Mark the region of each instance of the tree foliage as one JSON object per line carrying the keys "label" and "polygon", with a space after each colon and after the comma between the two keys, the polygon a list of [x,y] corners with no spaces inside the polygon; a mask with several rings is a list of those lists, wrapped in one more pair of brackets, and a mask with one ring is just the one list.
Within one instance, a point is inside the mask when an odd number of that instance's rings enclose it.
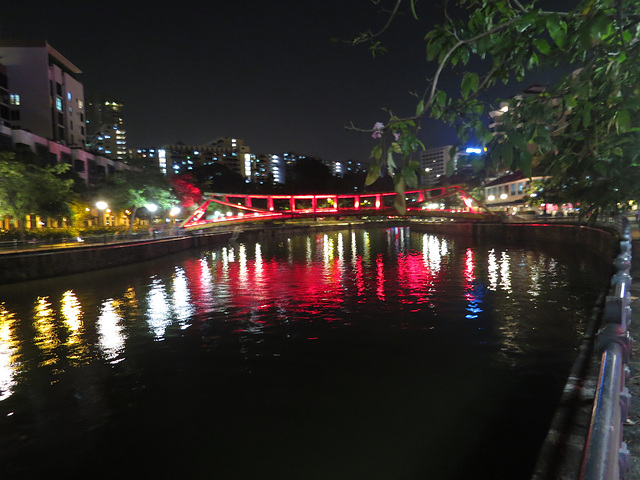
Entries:
{"label": "tree foliage", "polygon": [[130,210],[129,221],[131,231],[139,209],[151,204],[155,205],[162,209],[167,209],[176,205],[178,201],[168,181],[159,169],[148,167],[146,168],[119,171],[107,177],[104,182],[95,191],[95,200],[102,200],[107,202],[110,207],[123,210]]}
{"label": "tree foliage", "polygon": [[64,179],[60,176],[70,167],[66,164],[60,164],[44,167],[20,162],[15,160],[15,153],[0,152],[0,215],[16,218],[19,222],[20,230],[24,232],[26,216],[31,215],[38,215],[44,217],[68,216],[71,211],[68,203],[73,181],[72,179]]}
{"label": "tree foliage", "polygon": [[[612,208],[627,199],[640,197],[640,170],[638,162],[638,144],[640,49],[639,34],[640,2],[633,0],[581,0],[568,12],[543,10],[535,1],[503,0],[457,0],[443,3],[446,21],[430,30],[425,37],[427,61],[434,63],[434,73],[417,99],[415,112],[403,118],[390,112],[386,124],[379,123],[367,131],[381,142],[371,151],[374,162],[370,172],[370,182],[384,168],[394,175],[397,191],[414,182],[415,164],[411,157],[419,145],[417,134],[420,119],[428,115],[453,125],[461,143],[472,137],[489,147],[492,166],[521,171],[530,177],[534,168],[541,174],[551,176],[547,189],[555,194],[586,204],[595,211]],[[562,68],[568,72],[538,95],[509,99],[509,110],[502,118],[502,132],[495,137],[486,125],[489,111],[498,104],[487,105],[482,94],[495,85],[525,81],[528,75],[542,68]],[[403,8],[410,11],[416,20],[420,21],[417,0],[393,0],[388,24]],[[442,75],[447,71],[457,73],[459,87],[455,95],[448,94],[441,85]],[[381,32],[361,34],[353,43],[368,42],[373,53],[380,53]],[[405,160],[399,167],[397,159]]]}

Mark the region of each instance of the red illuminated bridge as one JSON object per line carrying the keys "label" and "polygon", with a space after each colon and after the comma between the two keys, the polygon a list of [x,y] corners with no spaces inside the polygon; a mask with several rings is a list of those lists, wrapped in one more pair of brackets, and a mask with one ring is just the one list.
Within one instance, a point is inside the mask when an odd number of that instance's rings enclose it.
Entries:
{"label": "red illuminated bridge", "polygon": [[[183,228],[198,228],[235,223],[310,217],[383,216],[399,216],[398,211],[393,207],[397,192],[381,193],[301,195],[265,195],[218,193],[207,194],[208,198],[183,224]],[[485,205],[479,202],[457,185],[444,187],[404,192],[408,212],[404,216],[414,217],[421,216],[454,218],[479,221],[494,216]]]}

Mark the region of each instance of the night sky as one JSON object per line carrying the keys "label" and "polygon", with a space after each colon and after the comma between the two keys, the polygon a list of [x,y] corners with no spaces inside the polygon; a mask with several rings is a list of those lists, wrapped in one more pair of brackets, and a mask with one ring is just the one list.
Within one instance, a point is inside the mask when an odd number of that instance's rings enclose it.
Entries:
{"label": "night sky", "polygon": [[[415,100],[410,93],[423,90],[428,73],[423,38],[432,23],[441,19],[428,8],[431,2],[422,2],[421,23],[407,17],[396,23],[384,40],[390,53],[374,60],[364,45],[356,47],[330,39],[348,39],[367,28],[377,30],[387,18],[368,0],[278,0],[180,1],[171,5],[164,2],[56,2],[35,0],[4,1],[0,7],[0,39],[44,39],[82,70],[86,96],[91,91],[105,92],[124,104],[124,117],[129,147],[155,147],[179,141],[199,146],[222,136],[242,138],[255,154],[291,151],[337,161],[351,159],[366,161],[374,143],[368,134],[345,131],[345,125],[351,122],[365,129],[388,117],[381,107],[389,107],[402,116],[414,113]],[[428,148],[453,143],[457,140],[449,128],[430,121],[423,123],[422,139]]]}

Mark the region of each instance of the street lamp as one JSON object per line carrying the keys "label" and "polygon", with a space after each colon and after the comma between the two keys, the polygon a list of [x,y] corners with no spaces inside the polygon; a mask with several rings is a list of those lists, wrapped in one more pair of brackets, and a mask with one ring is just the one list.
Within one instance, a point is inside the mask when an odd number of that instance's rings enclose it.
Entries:
{"label": "street lamp", "polygon": [[99,218],[99,225],[102,226],[104,225],[104,211],[108,208],[108,204],[104,201],[97,201],[95,205],[96,207],[99,211],[98,220]]}

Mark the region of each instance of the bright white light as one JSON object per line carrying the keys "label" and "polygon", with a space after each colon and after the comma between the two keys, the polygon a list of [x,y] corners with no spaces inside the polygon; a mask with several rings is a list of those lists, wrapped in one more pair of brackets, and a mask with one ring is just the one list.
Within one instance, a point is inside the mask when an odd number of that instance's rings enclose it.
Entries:
{"label": "bright white light", "polygon": [[464,151],[468,154],[472,153],[475,154],[481,154],[483,149],[474,147],[469,147]]}
{"label": "bright white light", "polygon": [[145,207],[148,211],[153,212],[154,212],[158,209],[157,205],[153,204],[146,204]]}
{"label": "bright white light", "polygon": [[180,211],[180,208],[178,207],[173,207],[170,211],[170,215],[173,216],[177,215]]}
{"label": "bright white light", "polygon": [[507,199],[508,195],[504,193],[500,195],[500,199]]}
{"label": "bright white light", "polygon": [[508,106],[504,106],[499,109],[503,112],[507,112],[509,109],[509,107]]}
{"label": "bright white light", "polygon": [[493,195],[489,195],[488,198],[489,201],[491,201],[495,200],[495,196]]}
{"label": "bright white light", "polygon": [[96,207],[101,210],[104,210],[108,208],[108,204],[106,202],[102,201],[98,201],[97,203],[96,201]]}

